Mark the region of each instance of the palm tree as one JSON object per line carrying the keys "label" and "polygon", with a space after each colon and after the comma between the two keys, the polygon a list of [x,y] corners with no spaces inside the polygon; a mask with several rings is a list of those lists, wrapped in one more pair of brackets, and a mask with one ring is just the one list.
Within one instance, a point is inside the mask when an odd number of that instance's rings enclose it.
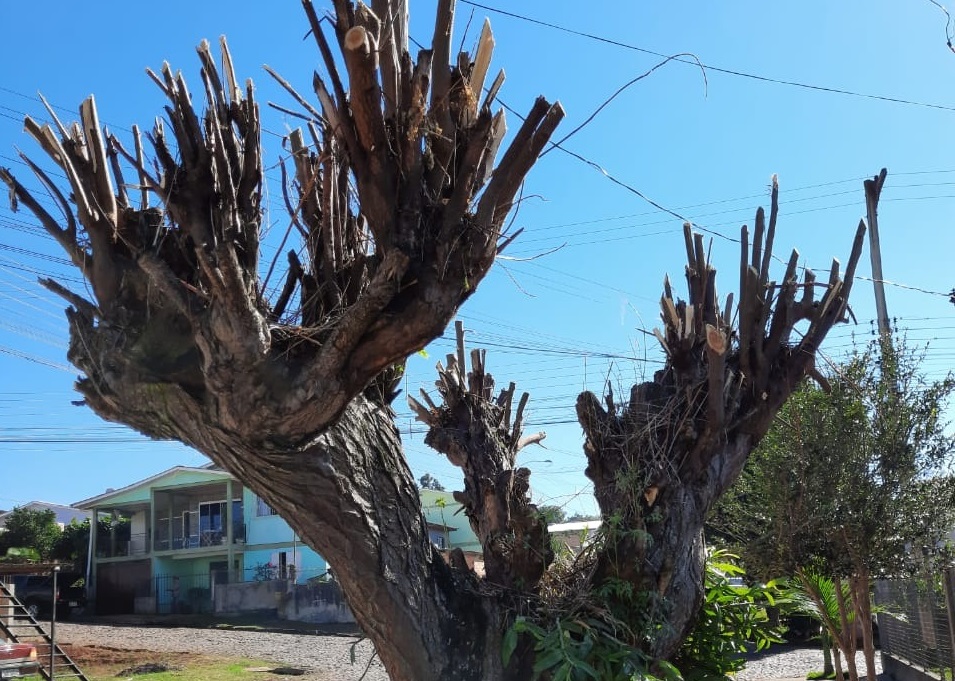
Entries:
{"label": "palm tree", "polygon": [[823,677],[830,678],[833,674],[836,679],[843,679],[842,657],[845,656],[849,674],[851,681],[857,681],[858,677],[855,665],[855,649],[856,645],[854,608],[846,608],[846,603],[851,601],[850,586],[840,580],[827,577],[810,569],[798,569],[796,575],[796,581],[791,584],[790,598],[796,611],[816,619],[821,625],[821,637],[824,660]]}

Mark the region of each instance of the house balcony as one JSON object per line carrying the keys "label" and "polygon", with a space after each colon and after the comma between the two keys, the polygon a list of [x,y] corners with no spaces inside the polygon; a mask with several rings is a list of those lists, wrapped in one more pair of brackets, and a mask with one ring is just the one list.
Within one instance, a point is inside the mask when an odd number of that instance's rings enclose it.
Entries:
{"label": "house balcony", "polygon": [[[214,528],[199,529],[195,532],[187,534],[177,528],[170,533],[163,532],[160,528],[157,528],[157,535],[153,543],[155,551],[185,550],[196,549],[205,549],[223,546],[227,546],[228,540],[228,534],[224,528]],[[233,535],[232,540],[233,544],[242,544],[245,540],[245,525],[241,521],[233,522]]]}
{"label": "house balcony", "polygon": [[141,557],[149,554],[148,534],[143,533],[131,534],[125,537],[116,538],[108,536],[97,536],[97,542],[96,557],[103,558]]}
{"label": "house balcony", "polygon": [[[246,535],[244,523],[240,484],[233,482],[229,484],[217,483],[153,490],[153,515],[155,524],[152,536],[152,550],[156,552],[213,552],[217,549],[227,550],[230,539],[233,544],[243,543]],[[228,500],[230,492],[233,498]]]}

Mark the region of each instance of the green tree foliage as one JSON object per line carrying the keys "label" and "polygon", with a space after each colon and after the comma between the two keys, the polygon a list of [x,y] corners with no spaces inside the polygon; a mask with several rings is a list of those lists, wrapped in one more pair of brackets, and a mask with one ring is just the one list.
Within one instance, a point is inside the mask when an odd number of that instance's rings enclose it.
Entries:
{"label": "green tree foliage", "polygon": [[[842,666],[838,646],[833,647],[832,643],[848,636],[855,637],[856,629],[854,625],[855,612],[846,612],[846,623],[849,627],[844,629],[839,605],[840,597],[834,580],[811,569],[801,569],[791,584],[789,595],[794,611],[811,617],[821,625],[821,636],[825,658],[825,666],[821,673],[824,678],[843,678]],[[842,603],[851,600],[852,594],[847,584],[840,584]]]}
{"label": "green tree foliage", "polygon": [[596,521],[600,520],[600,515],[576,513],[566,518],[566,522]]}
{"label": "green tree foliage", "polygon": [[897,574],[899,570],[921,568],[921,551],[911,552],[910,547],[935,547],[955,522],[955,480],[947,471],[955,440],[946,430],[945,411],[955,386],[952,376],[932,382],[918,371],[923,355],[904,346],[882,353],[875,345],[856,353],[847,363],[828,372],[829,392],[806,381],[781,410],[774,425],[750,459],[737,485],[723,498],[708,525],[709,533],[740,551],[748,570],[764,580],[818,564],[848,575],[854,567],[865,567],[872,575]]}
{"label": "green tree foliage", "polygon": [[[825,380],[830,390],[805,382],[778,414],[775,424],[750,459],[737,486],[723,499],[710,522],[711,534],[739,550],[748,568],[762,579],[809,570],[832,577],[836,595],[842,594],[842,579],[851,597],[844,599],[844,615],[868,622],[870,576],[894,575],[923,566],[922,546],[936,548],[955,522],[955,480],[947,471],[955,440],[947,431],[944,413],[955,386],[952,376],[931,382],[919,371],[923,353],[887,341],[856,352],[844,365],[832,369]],[[854,635],[838,640],[837,631],[831,632],[836,643],[843,646],[850,677],[854,677]],[[867,664],[872,665],[872,643],[866,640]]]}
{"label": "green tree foliage", "polygon": [[56,520],[56,514],[51,510],[34,510],[23,507],[17,507],[7,517],[4,531],[0,535],[0,555],[5,555],[10,548],[25,549],[32,549],[36,551],[42,561],[52,558],[55,547],[62,533],[61,529]]}
{"label": "green tree foliage", "polygon": [[538,512],[543,515],[549,525],[565,522],[566,518],[566,513],[560,506],[554,505],[543,505],[538,508]]}
{"label": "green tree foliage", "polygon": [[[767,608],[786,605],[785,589],[776,583],[750,586],[738,583],[744,572],[735,556],[724,551],[710,551],[706,557],[704,601],[696,624],[684,641],[672,665],[652,660],[622,640],[627,625],[609,615],[607,609],[594,603],[582,604],[576,613],[562,613],[547,627],[520,617],[505,636],[504,655],[512,655],[517,646],[520,634],[529,635],[537,653],[532,679],[550,678],[555,679],[609,681],[657,681],[682,679],[686,681],[729,679],[745,666],[745,653],[753,648],[763,650],[772,644],[782,642],[782,630],[767,616]],[[652,636],[655,624],[649,622],[643,636]],[[631,636],[639,632],[626,632]]]}
{"label": "green tree foliage", "polygon": [[419,478],[419,488],[424,489],[438,491],[445,491],[445,488],[440,481],[429,473],[426,473]]}
{"label": "green tree foliage", "polygon": [[738,557],[723,550],[715,550],[708,553],[706,565],[704,602],[695,626],[685,640],[674,662],[686,681],[700,681],[716,679],[729,679],[745,666],[745,653],[753,649],[764,650],[774,643],[782,643],[782,629],[767,612],[768,608],[788,606],[785,587],[774,581],[763,584],[748,585],[741,582],[744,572],[738,561]]}

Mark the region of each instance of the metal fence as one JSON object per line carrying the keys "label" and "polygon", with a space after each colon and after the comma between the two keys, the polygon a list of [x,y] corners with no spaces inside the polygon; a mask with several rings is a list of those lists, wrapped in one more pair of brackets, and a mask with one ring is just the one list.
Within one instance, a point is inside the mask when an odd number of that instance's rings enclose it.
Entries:
{"label": "metal fence", "polygon": [[875,603],[883,611],[878,614],[879,634],[882,653],[901,663],[938,678],[951,679],[955,670],[955,609],[952,604],[955,593],[955,570],[950,568],[943,573],[903,580],[878,580],[875,585]]}
{"label": "metal fence", "polygon": [[190,575],[158,575],[154,577],[155,585],[155,605],[157,614],[189,614],[210,613],[213,609],[213,582],[208,572]]}

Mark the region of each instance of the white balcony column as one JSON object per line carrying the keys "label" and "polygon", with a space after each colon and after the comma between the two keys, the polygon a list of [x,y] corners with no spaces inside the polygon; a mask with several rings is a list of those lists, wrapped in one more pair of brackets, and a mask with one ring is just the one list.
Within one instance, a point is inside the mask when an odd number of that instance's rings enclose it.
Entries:
{"label": "white balcony column", "polygon": [[91,515],[90,525],[89,553],[88,557],[86,581],[87,597],[90,602],[95,601],[97,557],[98,535],[98,526],[99,510],[94,508]]}
{"label": "white balcony column", "polygon": [[234,555],[235,551],[234,542],[233,511],[233,481],[229,478],[226,482],[226,518],[225,516],[226,528],[227,562],[227,581],[232,582],[229,576],[232,572],[234,564]]}

